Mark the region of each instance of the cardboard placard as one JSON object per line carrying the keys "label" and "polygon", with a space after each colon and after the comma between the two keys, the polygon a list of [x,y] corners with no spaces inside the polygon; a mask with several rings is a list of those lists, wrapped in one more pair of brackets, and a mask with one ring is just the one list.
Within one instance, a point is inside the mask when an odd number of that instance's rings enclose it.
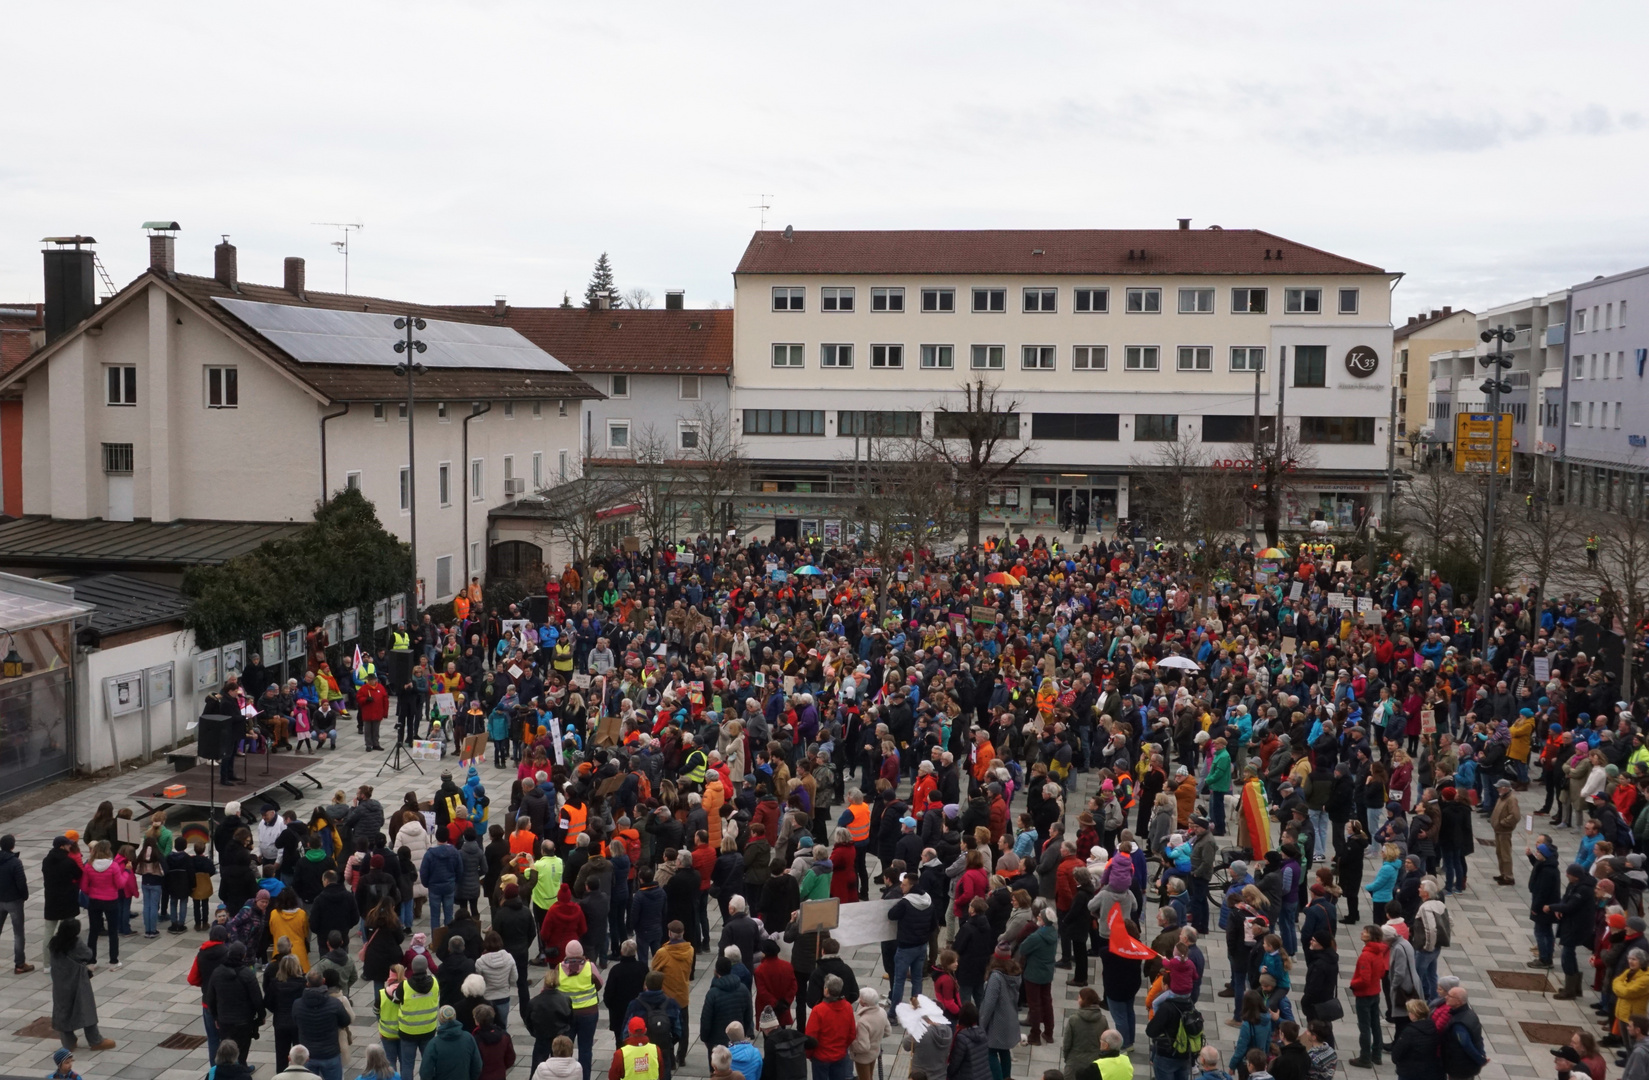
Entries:
{"label": "cardboard placard", "polygon": [[488,737],[485,731],[467,735],[463,741],[459,756],[461,765],[481,759],[485,754],[488,743]]}
{"label": "cardboard placard", "polygon": [[445,745],[444,740],[415,740],[410,753],[411,757],[418,760],[435,760],[441,758]]}
{"label": "cardboard placard", "polygon": [[805,933],[828,931],[836,929],[839,923],[840,913],[840,898],[827,898],[823,899],[802,901],[798,917],[798,932]]}
{"label": "cardboard placard", "polygon": [[1350,573],[1352,570],[1352,564],[1351,560],[1338,560],[1335,564],[1335,573]]}
{"label": "cardboard placard", "polygon": [[439,711],[443,717],[450,718],[456,714],[457,708],[454,694],[447,692],[434,694],[431,698],[432,711]]}
{"label": "cardboard placard", "polygon": [[117,836],[117,842],[122,845],[129,844],[136,846],[141,845],[143,838],[144,828],[136,819],[116,817],[115,821]]}
{"label": "cardboard placard", "polygon": [[1283,637],[1281,644],[1281,651],[1286,656],[1293,656],[1297,651],[1297,640],[1292,637]]}
{"label": "cardboard placard", "polygon": [[1430,709],[1424,709],[1421,713],[1421,733],[1427,735],[1435,734],[1437,729],[1435,711]]}
{"label": "cardboard placard", "polygon": [[1380,627],[1382,624],[1382,618],[1379,611],[1372,608],[1364,613],[1364,624],[1370,627]]}
{"label": "cardboard placard", "polygon": [[997,622],[997,608],[990,606],[975,605],[970,608],[970,617],[972,622],[993,625]]}
{"label": "cardboard placard", "polygon": [[1547,683],[1550,679],[1550,658],[1543,656],[1534,657],[1533,666],[1533,672],[1535,680],[1540,683]]}
{"label": "cardboard placard", "polygon": [[572,685],[580,689],[586,689],[592,684],[592,676],[587,673],[575,673],[572,677]]}
{"label": "cardboard placard", "polygon": [[620,724],[619,717],[602,717],[598,723],[593,743],[598,746],[616,746],[620,739]]}
{"label": "cardboard placard", "polygon": [[1302,582],[1297,581],[1292,584],[1289,595],[1291,600],[1298,600],[1302,598],[1304,586]]}
{"label": "cardboard placard", "polygon": [[628,774],[619,774],[605,779],[598,786],[596,790],[597,797],[606,797],[613,794],[621,788]]}
{"label": "cardboard placard", "polygon": [[826,589],[820,587],[816,587],[811,590],[811,597],[816,600],[825,600],[828,594]]}

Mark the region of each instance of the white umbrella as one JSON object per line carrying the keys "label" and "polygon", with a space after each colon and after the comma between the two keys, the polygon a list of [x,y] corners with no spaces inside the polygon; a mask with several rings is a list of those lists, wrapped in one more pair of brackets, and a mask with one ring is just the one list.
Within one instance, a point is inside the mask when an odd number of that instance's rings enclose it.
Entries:
{"label": "white umbrella", "polygon": [[1188,670],[1200,670],[1200,665],[1186,657],[1178,655],[1169,655],[1157,661],[1157,667],[1164,667]]}

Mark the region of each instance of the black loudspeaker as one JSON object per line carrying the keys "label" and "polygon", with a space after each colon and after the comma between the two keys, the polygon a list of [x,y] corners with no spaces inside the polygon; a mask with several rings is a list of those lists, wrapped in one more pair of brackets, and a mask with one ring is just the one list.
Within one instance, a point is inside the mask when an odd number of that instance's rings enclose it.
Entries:
{"label": "black loudspeaker", "polygon": [[232,718],[216,715],[203,715],[198,719],[197,734],[197,757],[210,760],[220,760],[228,725]]}
{"label": "black loudspeaker", "polygon": [[413,655],[410,650],[390,650],[385,655],[382,666],[383,670],[379,671],[380,679],[390,691],[397,691],[412,680]]}
{"label": "black loudspeaker", "polygon": [[534,594],[526,597],[526,617],[535,624],[542,624],[548,621],[549,615],[549,599],[547,595],[541,594]]}

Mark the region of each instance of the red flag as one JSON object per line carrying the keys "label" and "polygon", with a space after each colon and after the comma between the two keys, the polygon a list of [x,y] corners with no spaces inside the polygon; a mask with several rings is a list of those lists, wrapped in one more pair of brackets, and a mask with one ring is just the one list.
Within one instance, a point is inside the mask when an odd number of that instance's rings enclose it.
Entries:
{"label": "red flag", "polygon": [[1113,906],[1108,917],[1107,926],[1110,953],[1130,959],[1144,960],[1156,955],[1155,951],[1131,935],[1126,929],[1120,907]]}

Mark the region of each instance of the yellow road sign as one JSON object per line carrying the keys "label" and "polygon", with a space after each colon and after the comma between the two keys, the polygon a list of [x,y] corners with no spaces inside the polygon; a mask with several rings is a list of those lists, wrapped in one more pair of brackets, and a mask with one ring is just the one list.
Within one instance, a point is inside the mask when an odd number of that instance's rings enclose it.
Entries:
{"label": "yellow road sign", "polygon": [[1463,412],[1455,415],[1455,468],[1458,473],[1489,473],[1491,458],[1496,462],[1495,472],[1499,475],[1510,475],[1513,444],[1513,421],[1510,414],[1467,413]]}

